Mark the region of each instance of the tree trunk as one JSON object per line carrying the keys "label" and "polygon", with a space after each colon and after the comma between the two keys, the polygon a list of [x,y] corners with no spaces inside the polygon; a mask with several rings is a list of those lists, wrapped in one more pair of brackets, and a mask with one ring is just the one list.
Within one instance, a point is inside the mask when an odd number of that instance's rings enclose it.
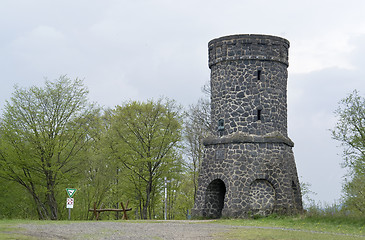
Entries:
{"label": "tree trunk", "polygon": [[148,206],[150,205],[150,201],[152,189],[152,175],[149,179],[149,180],[146,187],[146,199],[145,203],[143,207],[143,219],[147,219],[148,217]]}
{"label": "tree trunk", "polygon": [[27,187],[26,187],[29,193],[31,194],[37,209],[38,216],[39,220],[45,220],[49,219],[49,213],[47,209],[39,198],[33,190]]}
{"label": "tree trunk", "polygon": [[45,195],[47,195],[47,198],[48,206],[50,210],[51,216],[50,215],[51,220],[58,220],[58,208],[56,200],[54,195],[54,191],[53,189]]}
{"label": "tree trunk", "polygon": [[198,176],[197,172],[196,161],[197,160],[193,159],[193,176],[194,192],[194,203],[196,199],[197,189],[197,174]]}
{"label": "tree trunk", "polygon": [[57,202],[55,198],[55,190],[54,192],[55,186],[55,182],[53,179],[53,175],[51,171],[50,172],[46,172],[47,182],[47,194],[46,192],[47,203],[50,210],[50,219],[53,220],[58,220],[58,207]]}

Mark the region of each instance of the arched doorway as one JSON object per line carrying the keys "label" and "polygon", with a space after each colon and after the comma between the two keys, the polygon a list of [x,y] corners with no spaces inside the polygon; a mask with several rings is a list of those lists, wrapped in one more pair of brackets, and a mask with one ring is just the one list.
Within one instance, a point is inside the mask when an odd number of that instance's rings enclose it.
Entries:
{"label": "arched doorway", "polygon": [[204,217],[211,218],[220,218],[222,214],[222,210],[224,206],[224,201],[226,190],[226,189],[225,185],[223,181],[219,179],[214,179],[208,186],[206,191],[205,204],[205,212],[203,213]]}
{"label": "arched doorway", "polygon": [[256,214],[265,216],[271,214],[273,211],[275,204],[275,190],[270,182],[264,179],[255,179],[257,180],[253,181],[250,187],[250,206],[252,213],[252,214]]}

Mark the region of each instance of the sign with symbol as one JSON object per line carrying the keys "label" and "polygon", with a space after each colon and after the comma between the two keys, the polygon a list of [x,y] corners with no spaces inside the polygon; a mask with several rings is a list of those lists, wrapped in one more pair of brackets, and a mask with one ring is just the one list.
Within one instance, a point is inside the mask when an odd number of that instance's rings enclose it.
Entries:
{"label": "sign with symbol", "polygon": [[72,198],[67,198],[66,208],[73,208],[74,203],[74,199]]}
{"label": "sign with symbol", "polygon": [[66,188],[67,193],[70,199],[71,198],[72,198],[76,191],[76,189],[70,188]]}

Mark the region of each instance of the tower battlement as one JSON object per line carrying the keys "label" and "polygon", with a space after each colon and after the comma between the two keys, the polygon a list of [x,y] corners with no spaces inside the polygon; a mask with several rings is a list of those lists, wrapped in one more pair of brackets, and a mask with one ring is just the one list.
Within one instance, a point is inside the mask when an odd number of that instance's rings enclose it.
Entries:
{"label": "tower battlement", "polygon": [[220,62],[226,61],[245,60],[277,61],[282,63],[288,66],[288,49],[290,45],[288,40],[279,37],[267,35],[241,34],[243,35],[235,35],[227,36],[211,40],[208,44],[209,52],[209,67],[210,67]]}

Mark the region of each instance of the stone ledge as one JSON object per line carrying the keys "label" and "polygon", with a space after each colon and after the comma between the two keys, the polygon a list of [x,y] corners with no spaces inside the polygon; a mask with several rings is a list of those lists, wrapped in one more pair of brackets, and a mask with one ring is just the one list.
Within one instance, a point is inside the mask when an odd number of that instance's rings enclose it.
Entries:
{"label": "stone ledge", "polygon": [[203,138],[203,143],[205,146],[212,145],[222,144],[226,144],[253,143],[282,143],[287,145],[290,147],[294,147],[294,144],[291,139],[285,136],[278,132],[274,132],[262,136],[260,135],[253,135],[242,133],[236,133],[232,135],[221,137],[215,137],[211,136],[204,139]]}
{"label": "stone ledge", "polygon": [[285,59],[277,57],[269,56],[258,56],[248,55],[246,56],[242,56],[224,57],[218,57],[213,60],[209,61],[209,68],[210,68],[218,63],[228,61],[247,60],[253,60],[268,61],[272,61],[282,63],[286,65],[288,68],[289,64],[288,61]]}

